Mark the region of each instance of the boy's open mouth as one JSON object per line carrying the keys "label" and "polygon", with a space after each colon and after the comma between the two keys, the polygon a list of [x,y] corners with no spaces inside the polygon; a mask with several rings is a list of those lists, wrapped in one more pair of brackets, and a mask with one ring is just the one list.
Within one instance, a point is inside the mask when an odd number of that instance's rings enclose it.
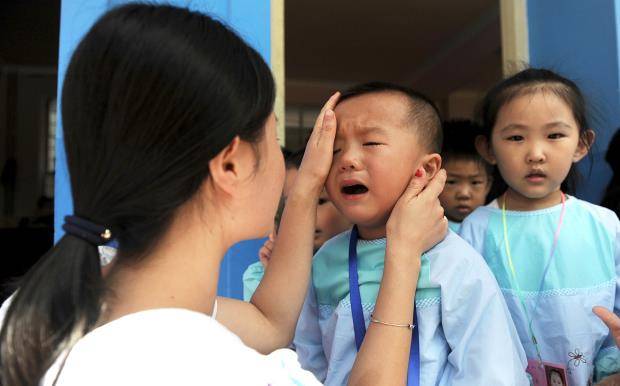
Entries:
{"label": "boy's open mouth", "polygon": [[353,184],[355,185],[350,185],[342,187],[341,191],[343,194],[350,195],[358,195],[363,194],[368,192],[368,188],[365,185],[361,184]]}

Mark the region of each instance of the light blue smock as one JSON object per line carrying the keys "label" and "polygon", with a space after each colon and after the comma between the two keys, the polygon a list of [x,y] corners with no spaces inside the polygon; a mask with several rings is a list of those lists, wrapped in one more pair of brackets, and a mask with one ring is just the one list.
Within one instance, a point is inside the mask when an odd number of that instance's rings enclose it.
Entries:
{"label": "light blue smock", "polygon": [[[524,354],[504,300],[492,274],[478,253],[452,231],[443,241],[423,255],[415,301],[417,309],[421,359],[420,380],[422,386],[439,385],[489,385],[502,386],[529,385],[525,372],[526,363]],[[313,260],[311,285],[298,324],[294,341],[302,367],[311,371],[328,386],[346,384],[357,353],[355,342],[349,295],[348,262],[348,245],[351,231],[347,231],[331,239],[318,251]],[[366,325],[375,304],[384,267],[386,239],[368,241],[360,240],[357,245],[359,284]]]}
{"label": "light blue smock", "polygon": [[448,223],[448,225],[449,229],[458,234],[462,223],[449,220]]}
{"label": "light blue smock", "polygon": [[[591,311],[593,306],[603,306],[619,314],[618,274],[619,270],[619,236],[620,224],[614,212],[570,196],[566,202],[565,214],[556,249],[545,279],[541,286],[545,264],[548,260],[561,211],[561,205],[534,211],[506,211],[508,238],[517,279],[532,320],[532,326],[544,361],[565,365],[571,386],[587,385],[593,374],[596,381],[620,370],[620,354],[606,327]],[[535,346],[530,338],[528,324],[509,265],[505,245],[501,211],[495,202],[477,209],[464,220],[460,235],[480,252],[493,272],[503,293],[528,358],[537,359]]]}
{"label": "light blue smock", "polygon": [[261,281],[264,276],[265,270],[263,264],[259,261],[249,265],[247,269],[244,272],[242,277],[243,283],[243,301],[249,302]]}

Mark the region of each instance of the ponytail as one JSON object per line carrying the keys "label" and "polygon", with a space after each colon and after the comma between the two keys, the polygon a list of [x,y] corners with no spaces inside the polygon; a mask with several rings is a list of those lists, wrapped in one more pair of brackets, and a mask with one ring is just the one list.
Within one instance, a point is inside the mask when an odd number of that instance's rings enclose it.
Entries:
{"label": "ponytail", "polygon": [[5,317],[0,335],[0,372],[2,385],[13,386],[36,386],[62,351],[69,347],[95,325],[99,317],[103,285],[98,252],[96,246],[73,235],[65,235],[23,278]]}

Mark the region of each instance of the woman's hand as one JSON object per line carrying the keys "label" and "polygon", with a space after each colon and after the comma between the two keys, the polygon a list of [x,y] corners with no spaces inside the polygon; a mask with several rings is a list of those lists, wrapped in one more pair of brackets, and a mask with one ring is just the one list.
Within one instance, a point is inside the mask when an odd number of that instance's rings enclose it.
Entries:
{"label": "woman's hand", "polygon": [[420,255],[444,239],[448,228],[448,223],[438,197],[443,189],[446,179],[446,172],[442,168],[427,184],[422,171],[420,177],[414,176],[409,185],[396,204],[389,218],[386,229],[388,244],[392,250],[397,251],[401,250],[408,251],[411,256]]}
{"label": "woman's hand", "polygon": [[306,192],[309,190],[317,195],[321,193],[326,179],[331,167],[333,155],[333,148],[337,127],[334,109],[340,96],[340,92],[335,92],[325,104],[317,118],[311,135],[308,141],[302,162],[297,176],[295,182],[294,189],[298,187]]}

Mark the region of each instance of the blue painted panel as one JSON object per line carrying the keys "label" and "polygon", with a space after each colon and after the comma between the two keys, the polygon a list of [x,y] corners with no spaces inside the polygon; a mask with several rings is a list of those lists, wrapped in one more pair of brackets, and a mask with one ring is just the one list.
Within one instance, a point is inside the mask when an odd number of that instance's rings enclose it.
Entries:
{"label": "blue painted panel", "polygon": [[594,0],[590,1],[574,0],[549,1],[529,0],[528,5],[528,13],[530,60],[532,66],[549,68],[576,82],[588,100],[591,124],[597,134],[596,144],[592,151],[591,161],[587,159],[580,163],[579,170],[585,177],[578,190],[578,196],[598,204],[612,173],[603,159],[610,139],[616,128],[620,126],[620,87],[618,30],[620,19],[618,15],[618,0]]}

